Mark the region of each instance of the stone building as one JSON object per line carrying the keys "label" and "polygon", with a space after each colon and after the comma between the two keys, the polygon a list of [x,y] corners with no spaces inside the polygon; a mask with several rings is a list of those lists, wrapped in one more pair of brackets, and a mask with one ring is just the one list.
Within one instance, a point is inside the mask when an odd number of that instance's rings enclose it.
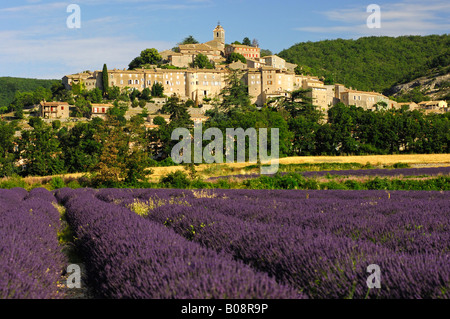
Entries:
{"label": "stone building", "polygon": [[[165,96],[177,95],[182,101],[191,99],[199,104],[203,104],[205,98],[216,98],[225,87],[227,74],[233,69],[242,71],[242,80],[248,87],[248,91],[252,102],[258,106],[263,106],[273,97],[285,96],[296,89],[309,89],[312,101],[326,114],[329,107],[341,102],[347,105],[353,105],[369,110],[379,110],[378,102],[385,102],[387,109],[400,107],[396,102],[379,93],[354,90],[341,84],[325,85],[318,77],[301,75],[296,75],[294,71],[297,65],[290,63],[275,55],[260,57],[260,48],[243,45],[225,45],[225,30],[219,23],[213,31],[213,40],[204,43],[179,45],[179,52],[168,50],[160,52],[164,61],[181,69],[163,69],[156,66],[150,69],[121,70],[115,69],[108,71],[108,81],[110,87],[117,86],[123,91],[150,89],[156,83],[163,85]],[[86,72],[65,76],[63,82],[68,90],[73,84],[84,83],[86,89],[102,88],[102,71]],[[205,55],[213,62],[216,62],[216,69],[195,69],[189,67],[199,53]],[[245,64],[240,61],[232,63],[227,66],[218,64],[233,52],[240,53],[248,60]],[[441,104],[425,106],[426,107],[443,109]]]}
{"label": "stone building", "polygon": [[69,118],[70,114],[69,105],[67,102],[46,102],[44,101],[40,103],[40,113],[41,117],[49,119],[65,119]]}
{"label": "stone building", "polygon": [[108,110],[112,108],[114,106],[111,104],[91,104],[92,108],[91,110],[92,112],[92,118],[97,117],[104,118],[102,119],[106,118],[106,116],[108,112]]}
{"label": "stone building", "polygon": [[260,48],[244,45],[232,44],[230,45],[225,47],[225,56],[229,56],[233,53],[238,53],[242,55],[247,59],[256,59],[254,60],[260,59]]}
{"label": "stone building", "polygon": [[447,109],[448,105],[446,101],[440,100],[442,101],[424,101],[419,103],[419,108],[426,110],[440,111],[444,111],[444,109]]}
{"label": "stone building", "polygon": [[225,54],[225,31],[219,23],[213,31],[213,40],[204,43],[196,44],[182,44],[178,46],[179,52],[168,50],[160,52],[162,58],[173,66],[181,68],[188,68],[192,63],[197,55],[201,54],[207,56],[210,61],[215,63],[219,63],[225,60],[224,58]]}

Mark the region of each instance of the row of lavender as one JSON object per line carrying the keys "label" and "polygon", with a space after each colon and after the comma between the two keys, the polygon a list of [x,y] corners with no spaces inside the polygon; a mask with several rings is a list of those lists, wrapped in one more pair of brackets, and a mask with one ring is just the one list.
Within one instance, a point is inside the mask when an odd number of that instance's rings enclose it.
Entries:
{"label": "row of lavender", "polygon": [[95,190],[76,190],[62,189],[56,192],[56,198],[66,206],[67,219],[73,230],[76,238],[76,244],[85,262],[88,281],[97,296],[103,298],[174,298],[178,299],[191,298],[231,298],[235,299],[250,298],[290,298],[303,298],[302,294],[287,286],[281,285],[264,273],[255,271],[240,261],[235,261],[231,256],[208,249],[189,241],[162,225],[147,220],[123,207],[102,201],[94,196]]}
{"label": "row of lavender", "polygon": [[[450,251],[449,247],[450,213],[448,202],[448,192],[435,192],[317,191],[309,192],[293,191],[223,190],[201,196],[196,191],[166,190],[102,190],[95,195],[104,201],[119,203],[123,207],[131,207],[136,200],[147,201],[153,209],[148,213],[147,219],[166,225],[185,237],[206,247],[226,253],[276,278],[281,283],[288,284],[314,298],[429,298],[450,298]],[[371,264],[379,265],[382,271],[382,289],[367,290],[367,267]]]}
{"label": "row of lavender", "polygon": [[[308,178],[315,177],[321,177],[329,175],[336,176],[355,176],[384,177],[407,176],[427,176],[450,175],[450,166],[445,167],[438,167],[416,168],[388,169],[373,169],[351,170],[338,170],[316,171],[307,171],[297,172]],[[238,175],[215,177],[209,178],[208,181],[215,181],[215,180],[233,177],[234,178],[256,178],[262,176],[259,174],[250,174],[244,175],[240,174],[242,175]],[[289,173],[280,173],[282,176]]]}
{"label": "row of lavender", "polygon": [[57,233],[61,226],[59,212],[51,203],[57,201],[52,193],[44,189],[35,189],[29,192],[23,189],[18,188],[10,190],[0,190],[0,299],[37,299],[60,298],[64,296],[58,292],[58,282],[61,278],[63,266],[67,261],[58,244]]}

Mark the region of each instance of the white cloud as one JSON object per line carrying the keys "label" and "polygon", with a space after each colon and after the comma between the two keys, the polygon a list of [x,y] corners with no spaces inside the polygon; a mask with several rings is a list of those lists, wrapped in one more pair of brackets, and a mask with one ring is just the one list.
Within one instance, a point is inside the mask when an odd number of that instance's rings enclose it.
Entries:
{"label": "white cloud", "polygon": [[385,35],[389,36],[412,35],[424,35],[434,33],[447,33],[450,29],[450,25],[448,21],[448,14],[450,14],[450,4],[448,1],[436,0],[427,1],[405,0],[401,2],[393,3],[380,4],[381,12],[381,28],[377,29],[372,29],[368,28],[366,22],[371,13],[366,11],[366,7],[360,6],[352,8],[346,8],[327,11],[320,13],[327,19],[327,24],[338,23],[337,25],[332,25],[328,27],[320,26],[315,26],[301,27],[294,29],[299,31],[321,33],[342,33],[351,34],[355,36],[370,35]]}
{"label": "white cloud", "polygon": [[33,4],[20,6],[4,8],[0,9],[0,12],[10,13],[25,12],[25,11],[36,12],[46,11],[48,10],[64,8],[68,6],[67,2],[45,3],[40,3],[37,1],[28,1],[31,3],[36,3],[38,4]]}
{"label": "white cloud", "polygon": [[[78,39],[73,39],[68,36],[35,40],[25,39],[22,33],[17,31],[10,32],[0,32],[0,42],[9,44],[0,48],[0,67],[3,71],[8,70],[10,65],[18,65],[25,64],[29,66],[28,72],[28,76],[37,76],[41,78],[54,78],[55,71],[49,70],[52,68],[62,70],[57,78],[61,78],[64,75],[78,72],[89,69],[94,70],[101,69],[103,62],[107,64],[109,68],[125,68],[134,57],[138,56],[141,51],[146,48],[155,48],[159,50],[164,50],[173,47],[174,43],[159,41],[145,41],[135,40],[125,37],[97,37]],[[36,71],[46,67],[49,71]]]}

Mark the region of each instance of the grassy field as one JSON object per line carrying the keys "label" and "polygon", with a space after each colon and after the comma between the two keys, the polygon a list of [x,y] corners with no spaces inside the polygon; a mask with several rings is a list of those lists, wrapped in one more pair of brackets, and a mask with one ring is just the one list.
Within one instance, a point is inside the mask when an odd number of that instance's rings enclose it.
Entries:
{"label": "grassy field", "polygon": [[358,156],[329,156],[307,157],[293,157],[283,158],[279,160],[280,164],[289,164],[312,163],[357,163],[364,164],[369,163],[373,165],[392,165],[398,163],[404,163],[417,166],[430,165],[450,166],[450,154],[407,154],[403,155],[380,155]]}
{"label": "grassy field", "polygon": [[[412,155],[384,155],[362,156],[331,156],[289,157],[280,159],[278,163],[282,165],[299,164],[342,163],[343,164],[347,163],[368,164],[378,167],[389,166],[400,163],[408,164],[411,167],[446,166],[450,166],[450,154],[414,154]],[[202,164],[195,167],[199,175],[204,178],[231,175],[250,174],[260,172],[257,168],[249,170],[250,169],[244,169],[252,164],[246,163],[232,163],[228,164]],[[157,181],[163,176],[178,170],[184,170],[184,166],[174,166],[172,167],[159,167],[153,168],[153,173],[150,177],[150,181]]]}
{"label": "grassy field", "polygon": [[[282,158],[279,160],[280,166],[285,166],[298,164],[300,165],[311,164],[311,170],[318,170],[314,166],[322,163],[335,164],[356,164],[365,165],[369,164],[377,168],[381,168],[401,163],[406,164],[410,167],[415,167],[450,166],[450,154],[424,154],[416,155],[389,155],[367,156],[330,156],[308,157],[294,157]],[[232,163],[228,164],[203,164],[195,166],[198,177],[205,178],[233,175],[239,175],[259,173],[259,169],[254,164],[244,163]],[[158,182],[160,178],[170,173],[180,170],[185,170],[185,166],[181,165],[180,166],[160,167],[153,167],[153,172],[149,177],[149,182]],[[30,177],[23,178],[25,182],[30,185],[49,181],[52,176],[42,177]],[[63,176],[65,179],[69,178],[77,179],[87,174],[82,173],[76,174],[67,174]]]}

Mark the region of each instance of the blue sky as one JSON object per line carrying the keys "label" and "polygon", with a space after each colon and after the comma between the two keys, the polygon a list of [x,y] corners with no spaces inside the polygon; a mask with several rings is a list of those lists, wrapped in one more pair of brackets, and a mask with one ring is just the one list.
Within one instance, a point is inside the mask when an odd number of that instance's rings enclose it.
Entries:
{"label": "blue sky", "polygon": [[[360,1],[348,0],[342,1],[320,0],[311,1],[289,0],[272,1],[266,0],[73,0],[69,1],[49,0],[1,0],[0,5],[0,76],[11,76],[33,78],[61,78],[65,75],[87,70],[100,70],[105,62],[109,68],[126,68],[129,62],[145,48],[170,49],[190,34],[202,43],[212,39],[212,31],[219,20],[226,31],[226,42],[242,41],[243,37],[256,38],[262,47],[276,53],[297,43],[301,42],[340,38],[347,39],[365,36],[386,36],[441,34],[450,33],[450,2],[446,0],[428,0]],[[66,11],[70,3],[79,5],[81,12],[81,28],[75,29],[68,28],[66,22],[71,13]],[[371,13],[366,11],[369,4],[377,4],[381,10],[381,28],[368,28],[366,22]]]}

